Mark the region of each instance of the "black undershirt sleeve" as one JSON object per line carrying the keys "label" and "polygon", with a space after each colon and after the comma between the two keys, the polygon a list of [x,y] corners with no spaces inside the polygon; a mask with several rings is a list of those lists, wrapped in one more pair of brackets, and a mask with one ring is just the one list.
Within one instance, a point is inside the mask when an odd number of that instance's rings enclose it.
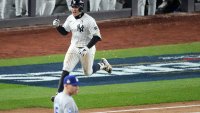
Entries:
{"label": "black undershirt sleeve", "polygon": [[93,35],[93,37],[88,44],[87,47],[90,48],[95,45],[98,41],[101,41],[101,38],[100,37],[95,35],[94,37]]}
{"label": "black undershirt sleeve", "polygon": [[63,35],[67,35],[69,32],[66,31],[64,27],[60,26],[58,26],[57,29],[57,31]]}

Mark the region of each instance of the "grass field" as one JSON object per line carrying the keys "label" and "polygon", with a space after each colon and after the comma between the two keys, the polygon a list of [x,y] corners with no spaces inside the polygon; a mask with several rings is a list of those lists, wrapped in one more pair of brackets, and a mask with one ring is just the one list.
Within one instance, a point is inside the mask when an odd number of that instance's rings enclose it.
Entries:
{"label": "grass field", "polygon": [[[74,97],[77,104],[80,109],[107,107],[118,106],[123,106],[136,105],[147,104],[183,101],[187,101],[200,100],[200,78],[194,78],[192,79],[184,79],[163,81],[147,82],[143,82],[123,84],[104,85],[96,86],[90,86],[80,87],[80,93]],[[0,110],[22,108],[26,108],[39,107],[52,108],[52,104],[49,98],[55,93],[56,89],[54,88],[37,87],[21,85],[9,84],[4,84],[0,83]],[[139,48],[135,48],[116,50],[101,51],[97,52],[96,59],[103,57],[110,58],[122,58],[142,56],[151,56],[169,54],[197,53],[200,53],[200,42],[196,42],[194,43],[180,44],[174,45],[158,46]],[[43,56],[24,58],[4,59],[0,59],[0,66],[12,66],[34,64],[39,64],[57,62],[62,62],[64,55],[52,55],[48,56]]]}
{"label": "grass field", "polygon": [[[90,86],[80,87],[80,93],[74,97],[76,102],[80,109],[94,108],[98,108],[118,106],[126,106],[146,104],[165,103],[172,102],[187,101],[200,100],[200,78],[195,78],[193,79],[189,79],[171,80],[167,81],[145,82],[134,83],[122,84],[105,85],[95,86]],[[0,90],[1,88],[0,97],[0,104],[1,102],[0,110],[10,109],[23,108],[29,108],[38,107],[51,108],[53,104],[49,101],[51,96],[55,91],[57,89],[51,88],[37,87],[20,85],[0,84]]]}

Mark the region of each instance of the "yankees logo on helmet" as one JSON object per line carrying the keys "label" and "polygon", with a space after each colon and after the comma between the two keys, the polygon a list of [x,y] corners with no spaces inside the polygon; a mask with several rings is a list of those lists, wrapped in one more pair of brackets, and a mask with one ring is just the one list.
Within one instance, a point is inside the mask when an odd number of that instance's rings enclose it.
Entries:
{"label": "yankees logo on helmet", "polygon": [[71,3],[71,7],[74,7],[79,8],[80,13],[82,10],[83,12],[84,2],[81,0],[72,0]]}

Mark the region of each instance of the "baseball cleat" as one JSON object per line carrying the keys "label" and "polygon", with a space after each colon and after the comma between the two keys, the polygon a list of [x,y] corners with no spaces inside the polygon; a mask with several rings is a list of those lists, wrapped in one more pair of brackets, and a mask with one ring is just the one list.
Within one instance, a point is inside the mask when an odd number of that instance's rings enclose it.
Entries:
{"label": "baseball cleat", "polygon": [[112,67],[105,58],[102,58],[102,62],[104,65],[103,70],[107,71],[109,73],[113,72],[112,71]]}

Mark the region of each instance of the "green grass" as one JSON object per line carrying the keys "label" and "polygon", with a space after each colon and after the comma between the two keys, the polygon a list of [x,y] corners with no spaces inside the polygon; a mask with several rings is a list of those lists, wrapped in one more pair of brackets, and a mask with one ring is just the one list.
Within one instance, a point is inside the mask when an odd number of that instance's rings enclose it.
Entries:
{"label": "green grass", "polygon": [[[120,106],[129,106],[136,105],[151,104],[162,103],[187,101],[200,100],[200,78],[195,78],[191,79],[167,80],[163,81],[145,82],[130,83],[124,84],[103,85],[97,86],[88,86],[80,87],[80,93],[74,97],[77,104],[80,109],[95,108],[109,107]],[[52,108],[52,104],[49,99],[53,93],[57,89],[51,88],[37,87],[33,87],[22,85],[0,84],[0,90],[1,88],[0,97],[0,104],[1,102],[0,110],[12,109],[21,108],[28,108],[37,107]]]}
{"label": "green grass", "polygon": [[51,107],[48,105],[50,105],[49,101],[47,101],[50,96],[51,98],[51,93],[55,91],[54,90],[49,88],[36,87],[32,87],[23,85],[5,84],[0,84],[0,90],[1,88],[0,97],[0,102],[1,104],[0,109],[12,109],[21,108],[30,107],[28,108],[37,107]]}
{"label": "green grass", "polygon": [[[172,45],[154,46],[150,47],[134,48],[125,49],[111,50],[101,51],[97,51],[95,59],[99,59],[103,57],[104,57],[108,59],[115,58],[126,58],[130,57],[147,56],[151,56],[169,54],[175,54],[192,53],[196,53],[200,52],[200,42],[196,42],[192,43],[180,44]],[[63,62],[64,56],[64,54],[58,54],[56,55],[40,56],[34,57],[22,58],[4,59],[0,59],[0,66],[16,66],[20,65],[39,64],[52,63],[59,62]]]}

